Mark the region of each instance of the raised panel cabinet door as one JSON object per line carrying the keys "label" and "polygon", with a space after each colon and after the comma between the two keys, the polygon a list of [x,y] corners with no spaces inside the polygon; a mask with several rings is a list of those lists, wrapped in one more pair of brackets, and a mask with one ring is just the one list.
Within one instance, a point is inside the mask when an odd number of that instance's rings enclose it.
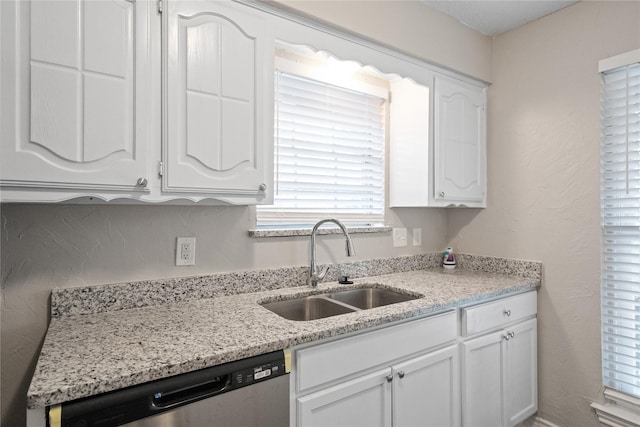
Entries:
{"label": "raised panel cabinet door", "polygon": [[505,397],[505,418],[508,426],[513,426],[537,412],[537,319],[532,319],[505,329],[505,334],[510,336],[505,347],[506,390]]}
{"label": "raised panel cabinet door", "polygon": [[503,332],[499,331],[470,340],[462,343],[462,425],[469,427],[497,427],[503,425],[503,415],[504,411],[503,400],[504,387],[503,348],[504,343]]}
{"label": "raised panel cabinet door", "polygon": [[[137,184],[139,178],[147,178],[147,138],[137,130],[145,126],[147,110],[140,101],[148,98],[149,86],[135,78],[149,69],[147,46],[149,3],[123,0],[69,0],[37,1],[2,1],[2,26],[3,54],[12,59],[2,63],[2,105],[0,177],[3,187],[11,186],[56,189],[145,191]],[[7,16],[16,16],[16,20],[6,21]]]}
{"label": "raised panel cabinet door", "polygon": [[163,161],[165,165],[163,190],[234,196],[235,195],[264,198],[272,183],[273,107],[272,103],[273,73],[273,42],[269,39],[266,21],[251,11],[248,7],[224,1],[168,1],[163,23],[165,46],[164,112],[165,138],[163,145]]}
{"label": "raised panel cabinet door", "polygon": [[435,427],[448,426],[452,427],[460,426],[460,398],[458,354],[458,345],[454,345],[410,360],[393,366],[393,427],[410,427],[414,426]]}
{"label": "raised panel cabinet door", "polygon": [[319,391],[297,399],[298,427],[390,427],[392,422],[391,393],[391,383],[388,378],[391,374],[391,369],[387,368]]}
{"label": "raised panel cabinet door", "polygon": [[434,196],[439,201],[464,204],[468,203],[479,206],[484,204],[486,188],[486,96],[484,89],[451,79],[436,76],[435,89],[435,116],[434,171],[435,175]]}

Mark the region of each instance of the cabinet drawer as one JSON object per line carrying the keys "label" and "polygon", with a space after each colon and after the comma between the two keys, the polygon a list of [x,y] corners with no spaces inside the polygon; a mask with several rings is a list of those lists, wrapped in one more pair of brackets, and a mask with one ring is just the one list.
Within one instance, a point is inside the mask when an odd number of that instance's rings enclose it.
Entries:
{"label": "cabinet drawer", "polygon": [[298,350],[296,354],[297,391],[300,392],[325,383],[372,368],[445,343],[456,339],[456,316],[454,311],[444,314],[378,330],[316,346]]}
{"label": "cabinet drawer", "polygon": [[494,329],[498,329],[507,324],[533,316],[537,313],[537,293],[533,291],[488,303],[466,308],[462,310],[462,335],[467,336]]}

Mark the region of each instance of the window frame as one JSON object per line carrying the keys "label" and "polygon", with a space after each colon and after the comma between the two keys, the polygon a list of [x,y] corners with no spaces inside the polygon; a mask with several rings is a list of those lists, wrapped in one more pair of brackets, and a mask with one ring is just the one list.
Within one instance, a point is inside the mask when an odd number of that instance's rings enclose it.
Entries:
{"label": "window frame", "polygon": [[[619,273],[624,273],[624,249],[617,250],[615,245],[624,245],[616,239],[618,231],[629,230],[636,234],[635,242],[631,242],[638,252],[640,244],[640,212],[634,212],[640,208],[631,208],[631,219],[622,219],[616,216],[627,209],[625,204],[638,198],[639,185],[630,185],[629,180],[630,170],[634,169],[637,176],[640,169],[640,160],[634,160],[635,168],[629,168],[630,144],[640,145],[640,139],[629,140],[630,131],[629,120],[635,113],[629,111],[629,66],[640,67],[640,48],[599,62],[599,69],[601,80],[601,168],[600,172],[601,188],[601,226],[602,230],[601,249],[602,256],[601,281],[601,339],[602,379],[604,387],[605,404],[595,402],[591,405],[596,411],[601,422],[607,424],[614,422],[618,425],[634,425],[640,414],[640,391],[629,393],[633,386],[621,391],[620,379],[607,381],[607,372],[611,367],[612,359],[607,357],[606,353],[612,351],[617,355],[617,349],[605,348],[605,342],[614,342],[613,348],[622,345],[607,338],[614,331],[606,331],[612,328],[618,329],[617,316],[617,303],[613,300],[618,298],[614,293],[618,291]],[[605,102],[610,99],[605,97],[605,75],[617,72],[626,69],[626,94],[622,97],[624,101],[624,124],[614,124],[617,130],[624,129],[624,137],[618,138],[606,130],[605,123],[609,123],[612,108],[605,113]],[[629,287],[630,292],[640,295],[640,266],[629,273],[632,277]],[[624,157],[624,170],[620,171],[611,165],[619,161],[615,157]],[[614,194],[616,190],[629,195],[633,189],[636,195],[619,198]],[[624,154],[612,154],[616,151],[611,147],[626,146]],[[640,86],[633,91],[633,96],[640,96]],[[622,139],[623,141],[610,144],[612,139]],[[637,329],[640,324],[640,320],[635,320]],[[614,363],[619,364],[618,358],[614,357]],[[622,179],[616,178],[615,174],[622,175]],[[640,359],[636,355],[636,366]],[[621,190],[619,181],[623,181]]]}
{"label": "window frame", "polygon": [[[382,100],[383,131],[382,152],[380,163],[382,184],[381,193],[377,193],[382,200],[381,212],[377,213],[337,213],[329,211],[294,212],[294,210],[278,209],[268,206],[257,206],[256,211],[256,224],[258,229],[295,229],[311,227],[319,220],[328,216],[337,216],[349,227],[380,227],[384,225],[387,202],[387,161],[389,137],[389,86],[388,81],[363,71],[363,67],[353,61],[340,60],[326,53],[318,54],[306,48],[277,42],[274,60],[274,72],[276,81],[278,73],[328,85],[349,92],[354,92]],[[278,190],[278,136],[274,135],[274,203]],[[278,85],[274,85],[274,109],[276,116],[273,124],[277,133],[278,95]],[[336,67],[338,70],[347,68],[346,72],[332,72]]]}

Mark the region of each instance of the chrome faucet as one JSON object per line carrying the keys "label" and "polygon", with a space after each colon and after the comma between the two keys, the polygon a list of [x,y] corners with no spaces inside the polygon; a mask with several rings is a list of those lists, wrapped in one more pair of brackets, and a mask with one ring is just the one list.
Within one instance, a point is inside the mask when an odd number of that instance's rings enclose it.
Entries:
{"label": "chrome faucet", "polygon": [[310,266],[308,284],[313,287],[316,287],[319,281],[323,279],[329,270],[329,266],[324,267],[321,271],[317,271],[316,260],[316,244],[315,246],[316,233],[319,227],[323,224],[329,222],[335,223],[341,230],[345,237],[346,241],[345,249],[346,255],[350,257],[355,255],[355,251],[350,237],[344,224],[336,219],[330,218],[319,221],[312,229],[310,243]]}

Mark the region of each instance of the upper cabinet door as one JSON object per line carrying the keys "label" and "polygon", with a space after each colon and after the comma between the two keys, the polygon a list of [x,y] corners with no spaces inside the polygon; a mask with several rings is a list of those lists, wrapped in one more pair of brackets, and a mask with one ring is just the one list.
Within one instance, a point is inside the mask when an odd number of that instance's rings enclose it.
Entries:
{"label": "upper cabinet door", "polygon": [[273,43],[269,36],[265,18],[243,6],[221,1],[180,1],[168,0],[164,19],[165,79],[164,115],[165,133],[163,152],[164,171],[163,186],[164,191],[215,194],[217,198],[233,201],[236,196],[254,198],[257,203],[270,202],[273,162]]}
{"label": "upper cabinet door", "polygon": [[434,173],[435,171],[434,199],[442,205],[464,205],[474,207],[484,207],[486,203],[486,96],[485,89],[459,81],[438,76],[435,83],[435,142],[434,146],[435,156]]}
{"label": "upper cabinet door", "polygon": [[[136,98],[143,98],[146,92],[136,86],[135,72],[144,72],[146,56],[137,50],[146,50],[145,40],[137,41],[136,34],[145,34],[145,21],[137,18],[144,5],[124,0],[2,2],[3,66],[2,70],[1,175],[2,185],[6,187],[35,187],[43,189],[103,190],[128,191],[144,190],[144,185],[137,185],[139,178],[146,179],[147,157],[145,138],[137,138],[136,121],[145,119],[136,114]],[[9,60],[5,62],[5,51]]]}

